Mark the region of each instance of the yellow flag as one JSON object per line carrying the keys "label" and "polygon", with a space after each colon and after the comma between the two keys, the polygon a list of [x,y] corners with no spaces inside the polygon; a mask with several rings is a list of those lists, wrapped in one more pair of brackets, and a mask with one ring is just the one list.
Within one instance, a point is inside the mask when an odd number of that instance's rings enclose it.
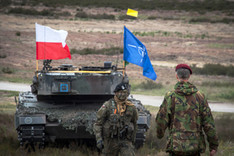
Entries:
{"label": "yellow flag", "polygon": [[132,10],[133,9],[128,9],[127,13],[126,14],[130,16],[138,17],[138,11]]}

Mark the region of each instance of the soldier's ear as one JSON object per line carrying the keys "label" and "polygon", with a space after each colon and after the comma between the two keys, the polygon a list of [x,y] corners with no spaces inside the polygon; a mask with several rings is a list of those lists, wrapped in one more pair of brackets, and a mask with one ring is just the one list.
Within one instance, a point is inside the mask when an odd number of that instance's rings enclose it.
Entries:
{"label": "soldier's ear", "polygon": [[176,77],[179,82],[179,78],[176,72]]}

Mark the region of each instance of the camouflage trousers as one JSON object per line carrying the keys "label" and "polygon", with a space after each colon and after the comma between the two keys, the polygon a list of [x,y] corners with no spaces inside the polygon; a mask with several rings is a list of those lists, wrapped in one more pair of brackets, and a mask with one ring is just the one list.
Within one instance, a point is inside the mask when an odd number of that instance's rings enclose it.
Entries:
{"label": "camouflage trousers", "polygon": [[104,142],[104,149],[102,151],[102,155],[105,156],[135,156],[134,148],[132,144],[133,143],[127,140],[120,140],[116,138],[112,138],[114,139],[105,139]]}

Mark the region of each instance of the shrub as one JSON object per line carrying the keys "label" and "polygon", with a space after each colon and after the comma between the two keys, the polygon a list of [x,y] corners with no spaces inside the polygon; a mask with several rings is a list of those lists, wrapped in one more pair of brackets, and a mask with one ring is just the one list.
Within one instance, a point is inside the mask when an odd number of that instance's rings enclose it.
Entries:
{"label": "shrub", "polygon": [[8,67],[3,67],[2,70],[3,73],[10,74],[14,73],[14,70]]}
{"label": "shrub", "polygon": [[119,47],[111,47],[111,48],[95,49],[87,48],[79,50],[75,49],[71,49],[71,54],[78,54],[82,55],[95,54],[111,55],[117,55],[115,54],[123,53],[123,49]]}
{"label": "shrub", "polygon": [[11,4],[11,0],[0,0],[0,8],[3,7],[9,6]]}
{"label": "shrub", "polygon": [[231,133],[234,131],[234,127],[230,125],[233,125],[229,123],[233,123],[234,119],[233,117],[233,113],[223,113],[225,114],[217,115],[219,114],[215,114],[213,115],[217,117],[214,117],[215,119],[216,130],[218,134],[219,138],[219,139],[224,140],[234,141],[234,133]]}
{"label": "shrub", "polygon": [[21,33],[20,32],[16,32],[16,36],[21,36]]}
{"label": "shrub", "polygon": [[151,80],[146,80],[148,81],[145,81],[139,84],[132,86],[132,90],[143,89],[144,90],[148,90],[159,89],[163,88],[163,85],[160,83],[155,83],[155,82]]}
{"label": "shrub", "polygon": [[118,20],[128,20],[128,19],[132,20],[136,20],[138,18],[130,16],[123,14],[125,15],[120,15],[118,18]]}
{"label": "shrub", "polygon": [[199,17],[201,18],[193,18],[189,20],[189,23],[204,22],[210,22],[211,20],[207,18],[203,17]]}
{"label": "shrub", "polygon": [[79,18],[88,18],[88,16],[85,12],[81,11],[77,13],[76,14],[75,16]]}
{"label": "shrub", "polygon": [[234,86],[234,82],[221,82],[215,81],[213,82],[209,81],[205,81],[204,83],[203,81],[201,85],[203,86],[216,87],[227,87]]}
{"label": "shrub", "polygon": [[89,18],[94,19],[104,19],[115,20],[115,16],[113,15],[109,15],[104,13],[104,14],[90,15],[89,14]]}
{"label": "shrub", "polygon": [[234,91],[230,91],[229,93],[219,93],[221,94],[217,96],[222,99],[226,99],[234,101]]}
{"label": "shrub", "polygon": [[8,56],[5,54],[0,54],[0,58],[6,58]]}
{"label": "shrub", "polygon": [[53,16],[54,14],[52,11],[44,9],[45,10],[39,11],[38,11],[34,9],[26,9],[19,7],[15,8],[11,8],[8,12],[8,13],[19,14],[30,15],[34,15],[49,16]]}
{"label": "shrub", "polygon": [[98,14],[96,15],[88,14],[82,11],[79,11],[75,16],[79,18],[83,18],[96,19],[104,19],[115,20],[115,16],[114,15],[110,15],[103,13],[105,14]]}
{"label": "shrub", "polygon": [[71,13],[67,11],[63,11],[65,12],[57,13],[58,16],[71,16]]}
{"label": "shrub", "polygon": [[211,23],[227,23],[225,24],[233,23],[234,21],[234,19],[230,18],[215,19],[210,19],[206,17],[199,17],[197,18],[193,18],[189,20],[189,23],[206,22]]}
{"label": "shrub", "polygon": [[208,75],[222,75],[234,77],[234,66],[232,65],[226,66],[219,64],[205,64],[203,67],[203,68],[196,67],[196,65],[192,65],[192,69],[195,74]]}
{"label": "shrub", "polygon": [[149,16],[148,19],[150,20],[154,20],[158,18],[155,16]]}

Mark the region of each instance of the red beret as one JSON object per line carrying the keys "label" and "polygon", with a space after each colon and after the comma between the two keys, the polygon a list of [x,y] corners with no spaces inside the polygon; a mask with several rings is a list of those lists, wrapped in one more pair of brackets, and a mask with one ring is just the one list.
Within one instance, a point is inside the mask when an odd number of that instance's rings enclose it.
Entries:
{"label": "red beret", "polygon": [[192,73],[192,69],[186,64],[178,64],[176,67],[175,71],[176,71],[181,68],[184,68],[189,70],[191,75]]}

